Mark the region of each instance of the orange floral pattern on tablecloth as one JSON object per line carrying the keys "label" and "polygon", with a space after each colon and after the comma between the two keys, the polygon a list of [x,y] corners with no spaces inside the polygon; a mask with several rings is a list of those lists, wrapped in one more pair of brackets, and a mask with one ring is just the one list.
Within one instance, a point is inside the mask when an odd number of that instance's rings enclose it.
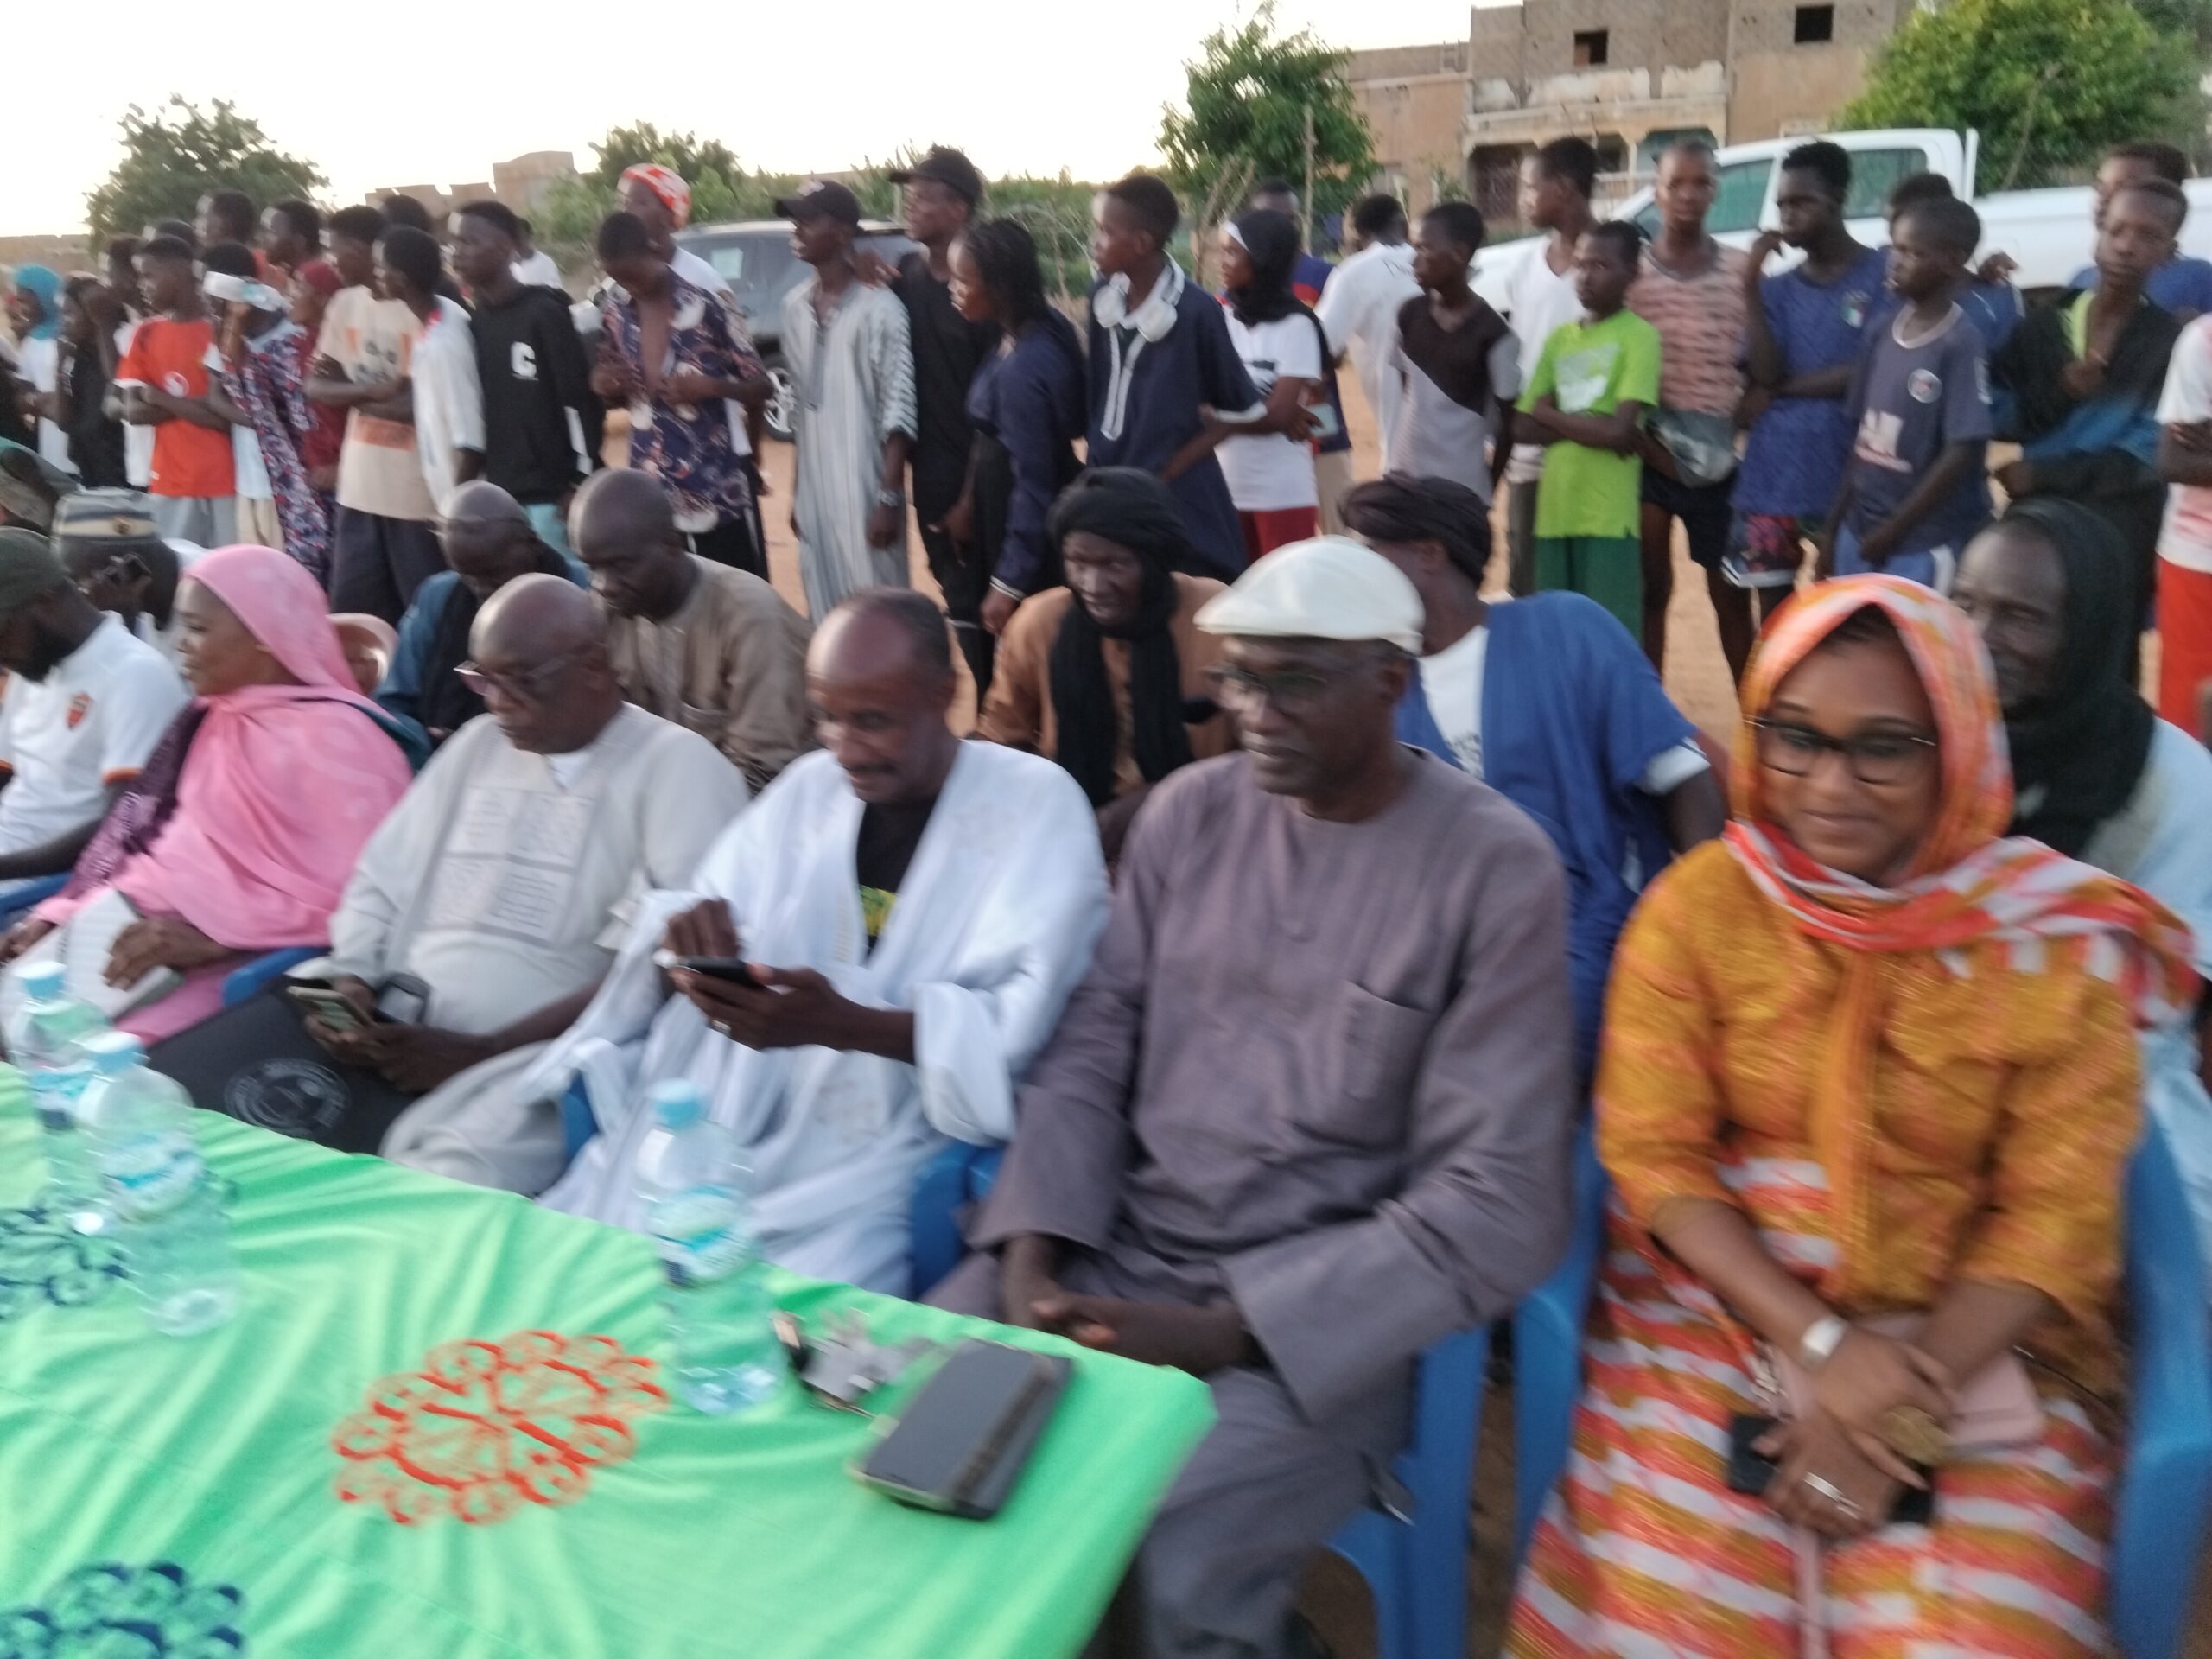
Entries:
{"label": "orange floral pattern on tablecloth", "polygon": [[573,1503],[588,1489],[590,1469],[625,1461],[634,1452],[633,1420],[667,1408],[668,1395],[654,1380],[654,1361],[628,1352],[608,1337],[527,1330],[499,1339],[451,1342],[432,1350],[421,1370],[385,1377],[370,1388],[366,1408],[343,1420],[333,1432],[333,1445],[345,1462],[337,1477],[336,1493],[344,1501],[378,1504],[394,1521],[409,1525],[448,1515],[475,1525],[502,1521],[526,1503],[553,1506]]}

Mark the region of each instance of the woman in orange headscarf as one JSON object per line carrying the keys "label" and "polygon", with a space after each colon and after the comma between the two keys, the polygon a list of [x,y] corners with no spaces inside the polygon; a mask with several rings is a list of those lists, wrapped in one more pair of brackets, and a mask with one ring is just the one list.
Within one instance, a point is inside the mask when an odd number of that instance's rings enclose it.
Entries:
{"label": "woman in orange headscarf", "polygon": [[[2098,1654],[2113,1455],[2101,1404],[2116,1378],[2109,1310],[2120,1270],[2123,1172],[2139,1131],[2136,1027],[2190,995],[2186,931],[2137,891],[2025,839],[2002,839],[2012,799],[1999,708],[1973,627],[1946,600],[1901,581],[1872,575],[1823,584],[1775,619],[1745,677],[1731,829],[1656,880],[1620,940],[1596,1090],[1599,1147],[1618,1187],[1571,1460],[1539,1529],[1514,1610],[1512,1654],[1889,1655],[1915,1649],[2031,1655]],[[1932,1521],[1892,1519],[1925,1500],[1932,1489]]]}

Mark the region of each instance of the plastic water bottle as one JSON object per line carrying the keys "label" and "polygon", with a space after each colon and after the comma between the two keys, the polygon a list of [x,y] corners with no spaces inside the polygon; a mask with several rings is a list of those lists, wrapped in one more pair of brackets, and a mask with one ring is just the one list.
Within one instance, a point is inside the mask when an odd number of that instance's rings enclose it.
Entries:
{"label": "plastic water bottle", "polygon": [[80,1107],[131,1278],[155,1329],[180,1337],[221,1325],[237,1313],[241,1300],[240,1283],[218,1192],[198,1147],[191,1100],[180,1084],[144,1066],[144,1051],[135,1036],[108,1031],[85,1042],[95,1073]]}
{"label": "plastic water bottle", "polygon": [[9,1052],[25,1075],[41,1128],[48,1179],[43,1202],[79,1233],[98,1233],[107,1225],[99,1181],[78,1112],[93,1071],[84,1043],[106,1028],[106,1020],[95,1008],[68,995],[65,968],[56,961],[28,965],[19,976],[22,998],[7,1032]]}
{"label": "plastic water bottle", "polygon": [[728,1132],[705,1117],[699,1092],[687,1081],[656,1084],[649,1097],[657,1123],[640,1145],[634,1167],[635,1186],[665,1272],[663,1301],[676,1360],[677,1389],[695,1409],[716,1415],[742,1410],[774,1395],[785,1371],[785,1356],[770,1325],[771,1311],[746,1210],[750,1175]]}

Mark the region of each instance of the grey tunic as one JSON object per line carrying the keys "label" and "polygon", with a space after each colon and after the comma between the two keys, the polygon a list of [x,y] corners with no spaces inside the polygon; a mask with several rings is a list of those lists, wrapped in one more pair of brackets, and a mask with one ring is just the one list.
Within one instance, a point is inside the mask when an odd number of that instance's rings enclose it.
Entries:
{"label": "grey tunic", "polygon": [[[1186,767],[1160,785],[1133,826],[1107,935],[1020,1099],[1013,1147],[973,1235],[985,1249],[1034,1232],[1076,1245],[1064,1277],[1077,1287],[1159,1300],[1234,1300],[1268,1363],[1212,1378],[1221,1422],[1185,1471],[1139,1560],[1145,1626],[1159,1652],[1273,1653],[1300,1563],[1359,1503],[1367,1465],[1402,1443],[1411,1360],[1438,1338],[1502,1315],[1552,1267],[1567,1238],[1574,1097],[1561,868],[1546,836],[1501,796],[1424,754],[1398,800],[1362,823],[1323,823],[1257,788],[1241,754]],[[995,1276],[980,1260],[948,1284],[943,1300],[973,1304]]]}

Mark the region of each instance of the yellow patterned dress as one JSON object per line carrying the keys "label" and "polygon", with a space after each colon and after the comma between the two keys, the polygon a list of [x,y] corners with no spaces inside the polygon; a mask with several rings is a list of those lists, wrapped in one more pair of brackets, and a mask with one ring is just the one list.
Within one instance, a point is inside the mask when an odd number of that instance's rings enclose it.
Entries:
{"label": "yellow patterned dress", "polygon": [[[1724,1477],[1730,1418],[1768,1409],[1749,1375],[1750,1338],[1704,1287],[1652,1243],[1643,1224],[1670,1198],[1731,1200],[1749,1213],[1773,1256],[1848,1315],[1928,1307],[1956,1277],[2026,1283],[2043,1290],[2059,1311],[2030,1340],[2048,1406],[2041,1443],[1950,1464],[1937,1474],[1935,1525],[1893,1525],[1824,1554],[1825,1629],[1834,1659],[1927,1654],[2076,1655],[2107,1652],[2100,1618],[2113,1454],[2083,1406],[2116,1379],[2109,1309],[2120,1264],[2119,1199],[2139,1121],[2134,1017],[2120,989],[2068,958],[2024,965],[2006,946],[1865,957],[1805,932],[1758,888],[1731,848],[1712,842],[1684,859],[1656,884],[1620,941],[1598,1094],[1599,1150],[1618,1185],[1571,1461],[1541,1524],[1516,1599],[1508,1649],[1516,1656],[1789,1656],[1799,1649],[1796,1560],[1789,1531],[1763,1500],[1729,1492]],[[1834,1016],[1862,965],[1873,974],[1882,1034],[1866,1066],[1865,1244],[1846,1262],[1813,1122]]]}

